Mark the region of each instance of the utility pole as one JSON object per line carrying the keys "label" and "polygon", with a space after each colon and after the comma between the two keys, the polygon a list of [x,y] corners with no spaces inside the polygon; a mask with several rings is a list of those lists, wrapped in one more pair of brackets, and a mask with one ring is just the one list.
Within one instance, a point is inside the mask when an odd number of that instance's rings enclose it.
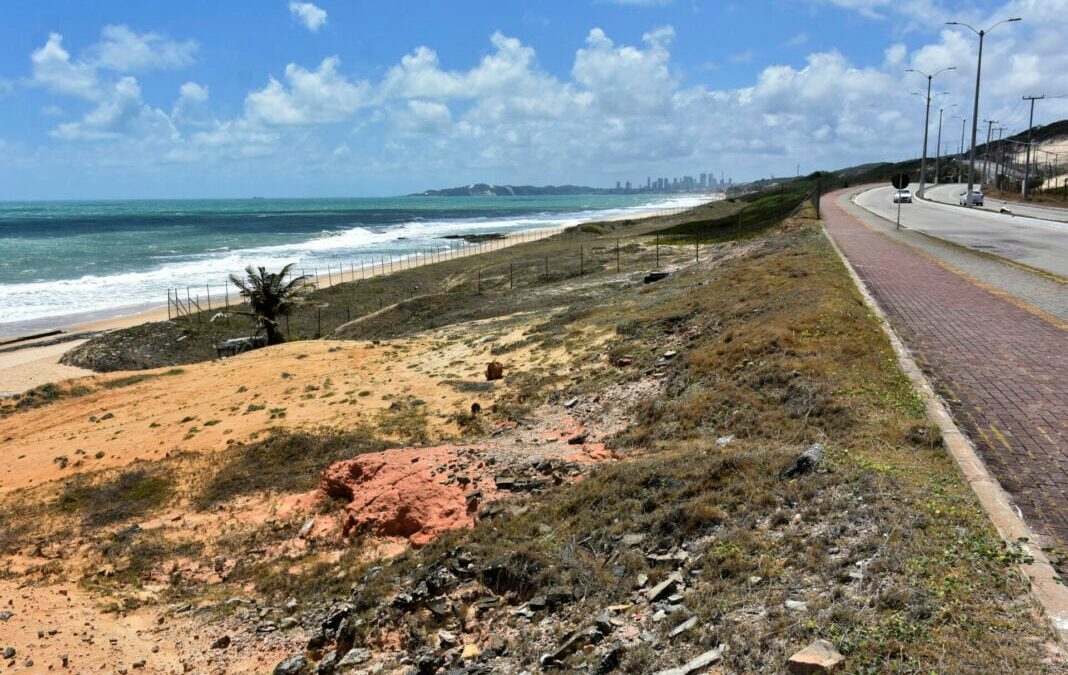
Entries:
{"label": "utility pole", "polygon": [[1034,106],[1036,100],[1044,99],[1045,95],[1039,96],[1024,96],[1022,99],[1030,101],[1030,110],[1026,156],[1023,184],[1022,191],[1022,195],[1024,198],[1028,197],[1029,189],[1030,188],[1029,179],[1031,171],[1031,153],[1033,126]]}
{"label": "utility pole", "polygon": [[1002,23],[1022,21],[1022,17],[1012,17],[998,22],[985,29],[977,30],[973,27],[963,22],[953,21],[945,23],[948,25],[957,25],[967,28],[979,36],[979,45],[977,62],[976,83],[974,100],[973,115],[969,179],[966,196],[966,206],[972,207],[972,192],[974,184],[974,169],[980,89],[983,42],[986,34]]}
{"label": "utility pole", "polygon": [[[998,122],[995,120],[984,120],[984,122],[988,123],[988,132],[986,144],[984,146],[984,158],[983,177],[986,178],[989,171],[989,148],[991,141],[993,125]],[[980,185],[983,183],[980,180]]]}
{"label": "utility pole", "polygon": [[1001,189],[1001,183],[1000,178],[1002,167],[1001,145],[1002,133],[1007,128],[998,126],[997,130],[998,134],[997,143],[995,147],[995,170],[994,177],[995,185],[1000,192]]}

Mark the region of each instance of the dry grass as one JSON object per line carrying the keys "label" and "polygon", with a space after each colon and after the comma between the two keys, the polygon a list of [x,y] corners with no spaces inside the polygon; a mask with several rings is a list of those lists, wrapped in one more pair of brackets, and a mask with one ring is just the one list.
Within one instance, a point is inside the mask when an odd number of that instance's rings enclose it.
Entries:
{"label": "dry grass", "polygon": [[[660,579],[671,567],[650,561],[643,552],[687,549],[695,558],[687,567],[697,571],[684,602],[711,630],[690,631],[669,650],[637,649],[626,654],[623,671],[639,673],[674,664],[680,656],[724,641],[731,646],[724,663],[731,672],[778,672],[791,652],[818,636],[832,640],[848,657],[846,672],[1038,672],[1057,669],[1046,663],[1041,641],[1050,638],[1013,567],[1020,555],[1002,544],[967,486],[962,483],[878,326],[820,233],[808,225],[774,233],[756,254],[714,271],[689,275],[580,319],[580,323],[616,322],[619,328],[612,351],[636,356],[635,369],[666,369],[664,394],[639,406],[637,423],[619,436],[620,444],[644,451],[633,459],[597,470],[589,479],[481,524],[473,531],[453,533],[415,555],[400,557],[354,594],[364,612],[376,607],[397,587],[409,587],[460,552],[493,571],[479,582],[515,603],[562,586],[581,598],[563,613],[581,622],[608,605],[630,603],[629,589],[639,573]],[[829,447],[823,470],[797,479],[780,480],[778,471],[808,443],[819,439]],[[621,373],[606,368],[601,375],[573,385],[562,395],[593,394]],[[535,626],[527,623],[512,646],[519,659],[536,660]],[[395,619],[431,632],[434,618],[410,613]],[[786,599],[806,600],[810,610],[801,616],[782,607]],[[731,433],[739,440],[720,449],[713,439]],[[622,544],[626,534],[645,535],[639,547]],[[666,366],[660,356],[669,347],[682,352]],[[684,615],[659,625],[662,638]]]}

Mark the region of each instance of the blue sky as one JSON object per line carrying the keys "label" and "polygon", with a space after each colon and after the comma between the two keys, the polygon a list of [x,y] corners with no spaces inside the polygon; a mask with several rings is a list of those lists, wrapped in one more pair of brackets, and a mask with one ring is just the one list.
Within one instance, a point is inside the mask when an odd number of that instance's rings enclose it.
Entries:
{"label": "blue sky", "polygon": [[[1011,133],[1026,123],[1018,97],[1026,93],[1068,94],[1068,60],[1062,42],[1068,31],[1068,0],[984,3],[905,0],[787,0],[725,3],[702,0],[616,0],[553,2],[382,2],[258,0],[215,2],[8,0],[0,38],[0,199],[382,195],[471,182],[612,184],[616,181],[716,171],[741,179],[918,155],[922,138],[922,100],[909,95],[925,83],[906,68],[959,67],[939,78],[950,102],[970,115],[975,39],[970,33],[942,26],[950,17],[978,25],[1021,14],[1026,21],[997,28],[987,43],[982,117],[997,116]],[[1068,117],[1063,99],[1040,105],[1036,122]]]}

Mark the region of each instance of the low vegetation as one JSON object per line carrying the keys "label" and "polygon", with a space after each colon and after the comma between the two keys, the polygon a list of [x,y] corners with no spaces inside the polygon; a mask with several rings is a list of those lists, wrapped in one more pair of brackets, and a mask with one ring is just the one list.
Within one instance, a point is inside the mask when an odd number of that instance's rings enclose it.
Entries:
{"label": "low vegetation", "polygon": [[[46,512],[61,521],[51,532],[90,531],[123,563],[113,576],[84,579],[82,583],[113,597],[146,583],[169,560],[195,561],[197,573],[171,570],[171,596],[224,614],[238,611],[225,597],[252,592],[265,609],[298,597],[304,626],[319,626],[328,609],[348,601],[362,623],[353,624],[353,640],[379,654],[446,654],[441,631],[496,644],[475,665],[489,672],[535,671],[541,657],[610,608],[613,622],[603,642],[561,657],[560,666],[595,673],[611,649],[619,672],[656,672],[722,643],[724,672],[782,672],[788,656],[817,637],[831,641],[845,656],[842,673],[1064,672],[1048,655],[1049,634],[1015,569],[1021,552],[1003,544],[954,466],[879,327],[807,207],[808,187],[787,187],[690,215],[692,226],[673,220],[635,226],[604,224],[483,258],[480,275],[454,261],[356,286],[396,294],[415,278],[438,287],[373,308],[335,332],[339,337],[388,340],[399,355],[404,337],[441,327],[442,342],[483,340],[506,365],[505,378],[492,383],[443,374],[450,388],[494,404],[477,413],[447,411],[464,441],[492,442],[498,430],[531,424],[535,409],[580,417],[601,405],[623,420],[607,440],[618,459],[591,469],[586,477],[494,503],[472,529],[452,531],[430,544],[384,560],[371,554],[373,542],[358,535],[331,558],[313,546],[273,557],[265,553],[296,539],[305,516],[277,517],[247,528],[229,522],[209,541],[193,527],[180,539],[147,532],[123,539],[124,527],[169,508],[190,507],[200,516],[228,513],[245,498],[307,492],[330,463],[399,443],[434,443],[427,420],[446,411],[402,391],[382,397],[392,404],[353,430],[274,431],[202,456],[173,456],[9,496],[2,507],[36,515],[30,496],[51,495]],[[646,285],[639,276],[658,264],[653,233],[664,230],[699,241],[700,264],[691,244],[662,244],[659,261],[670,276]],[[816,470],[786,477],[783,468],[814,442],[826,450]],[[678,573],[677,597],[654,607],[645,591]],[[447,572],[455,577],[439,593],[451,610],[416,598]],[[0,547],[26,541],[29,529],[15,522],[0,527]],[[551,261],[549,276],[540,260],[517,270],[535,252]],[[521,364],[510,357],[536,345]],[[792,200],[795,216],[777,223]],[[480,323],[494,321],[494,341]]]}
{"label": "low vegetation", "polygon": [[337,461],[350,458],[362,453],[383,450],[386,446],[371,430],[362,428],[355,431],[344,432],[330,431],[272,431],[263,439],[243,444],[236,444],[221,451],[205,476],[203,486],[196,490],[193,502],[196,507],[203,510],[236,497],[269,492],[281,493],[306,491],[314,488],[322,470]]}

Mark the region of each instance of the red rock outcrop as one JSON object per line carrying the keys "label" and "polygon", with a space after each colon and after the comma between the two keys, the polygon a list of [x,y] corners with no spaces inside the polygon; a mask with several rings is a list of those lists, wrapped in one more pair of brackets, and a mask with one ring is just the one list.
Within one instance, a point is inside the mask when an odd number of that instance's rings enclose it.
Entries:
{"label": "red rock outcrop", "polygon": [[413,545],[425,545],[445,531],[473,526],[479,504],[497,493],[488,468],[473,454],[471,446],[444,445],[430,448],[395,449],[366,454],[334,464],[324,471],[318,488],[331,498],[348,500],[342,524],[343,534],[367,533],[378,536],[407,538]]}

